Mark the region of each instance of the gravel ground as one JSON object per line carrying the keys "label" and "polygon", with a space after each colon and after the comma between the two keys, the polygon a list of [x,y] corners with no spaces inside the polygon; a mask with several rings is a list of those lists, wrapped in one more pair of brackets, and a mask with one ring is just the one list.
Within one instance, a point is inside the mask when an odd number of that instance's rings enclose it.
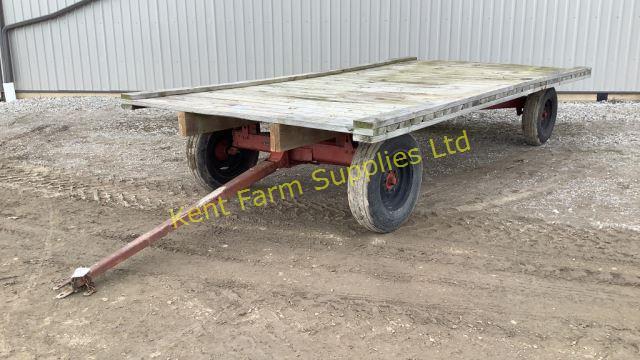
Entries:
{"label": "gravel ground", "polygon": [[[115,98],[84,97],[24,100],[0,106],[0,315],[0,358],[371,358],[640,359],[640,140],[640,103],[561,104],[554,137],[542,147],[524,146],[518,116],[507,110],[483,112],[449,121],[416,133],[426,158],[421,199],[407,224],[391,235],[366,233],[351,217],[344,187],[333,187],[323,192],[307,191],[299,198],[244,212],[232,206],[234,215],[182,229],[98,280],[98,293],[90,297],[75,296],[56,302],[51,285],[79,265],[89,265],[164,220],[172,209],[191,202],[206,194],[191,180],[184,158],[185,140],[177,135],[177,121],[174,113],[154,110],[124,111]],[[429,157],[428,139],[457,136],[465,129],[470,136],[472,152],[440,159]],[[283,170],[255,185],[260,189],[297,178],[311,190],[310,165]]]}

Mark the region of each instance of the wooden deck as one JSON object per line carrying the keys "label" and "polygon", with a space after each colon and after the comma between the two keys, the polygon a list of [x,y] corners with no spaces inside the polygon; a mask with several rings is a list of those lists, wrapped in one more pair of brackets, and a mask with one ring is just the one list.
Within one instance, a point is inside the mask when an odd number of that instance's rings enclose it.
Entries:
{"label": "wooden deck", "polygon": [[526,95],[533,92],[590,76],[591,70],[584,67],[568,69],[514,65],[435,61],[417,61],[413,57],[334,71],[203,87],[123,94],[123,103],[131,106],[159,108],[191,113],[212,115],[340,132],[353,134],[356,141],[373,142],[400,135],[470,112]]}

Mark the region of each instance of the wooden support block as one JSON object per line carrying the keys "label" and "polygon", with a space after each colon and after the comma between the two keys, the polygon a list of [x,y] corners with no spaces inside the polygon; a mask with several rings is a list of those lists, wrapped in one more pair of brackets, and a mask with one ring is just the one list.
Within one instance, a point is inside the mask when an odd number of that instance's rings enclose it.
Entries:
{"label": "wooden support block", "polygon": [[214,132],[243,126],[252,124],[256,122],[235,118],[211,115],[208,115],[193,113],[180,112],[178,115],[180,136],[193,136],[198,134]]}
{"label": "wooden support block", "polygon": [[270,124],[270,150],[273,152],[281,152],[331,139],[336,137],[337,133],[329,131],[279,124]]}

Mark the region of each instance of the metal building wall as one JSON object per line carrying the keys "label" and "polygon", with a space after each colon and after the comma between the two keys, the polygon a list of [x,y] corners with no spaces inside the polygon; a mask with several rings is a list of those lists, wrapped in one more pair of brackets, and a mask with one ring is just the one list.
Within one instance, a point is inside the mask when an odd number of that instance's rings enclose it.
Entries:
{"label": "metal building wall", "polygon": [[[57,20],[14,31],[11,36],[17,90],[37,91],[85,91],[138,90],[200,85],[330,69],[402,56],[416,55],[423,59],[446,59],[561,66],[587,65],[593,67],[593,79],[561,88],[566,91],[640,92],[640,0],[626,0],[100,0],[95,3]],[[7,24],[51,12],[77,0],[4,0]]]}

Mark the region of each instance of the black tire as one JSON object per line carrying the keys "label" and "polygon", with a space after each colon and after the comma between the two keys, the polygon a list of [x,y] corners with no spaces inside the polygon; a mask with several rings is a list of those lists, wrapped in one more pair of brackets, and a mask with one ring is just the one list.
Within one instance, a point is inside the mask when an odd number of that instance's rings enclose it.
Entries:
{"label": "black tire", "polygon": [[217,132],[201,134],[189,137],[187,141],[186,154],[189,167],[197,183],[206,190],[212,191],[236,177],[252,167],[258,162],[259,151],[234,148],[232,149],[233,141],[232,130],[225,130]]}
{"label": "black tire", "polygon": [[522,120],[522,128],[526,143],[535,146],[539,146],[543,144],[551,137],[556,120],[558,103],[557,94],[554,88],[540,91],[529,95],[526,100]]}
{"label": "black tire", "polygon": [[[423,164],[418,144],[412,136],[408,134],[381,142],[372,144],[360,143],[354,156],[351,167],[358,166],[360,170],[367,166],[372,170],[371,161],[375,161],[378,171],[368,179],[364,176],[348,183],[348,198],[351,211],[355,219],[362,225],[373,232],[388,233],[398,229],[408,218],[416,205],[420,192]],[[395,165],[393,160],[396,153],[403,152],[408,155],[410,150],[412,154],[419,156],[419,162],[414,156],[404,162],[398,160],[399,168]],[[386,159],[387,154],[391,160],[391,168],[390,170]],[[389,176],[396,180],[390,183]],[[379,171],[383,166],[385,171]]]}

